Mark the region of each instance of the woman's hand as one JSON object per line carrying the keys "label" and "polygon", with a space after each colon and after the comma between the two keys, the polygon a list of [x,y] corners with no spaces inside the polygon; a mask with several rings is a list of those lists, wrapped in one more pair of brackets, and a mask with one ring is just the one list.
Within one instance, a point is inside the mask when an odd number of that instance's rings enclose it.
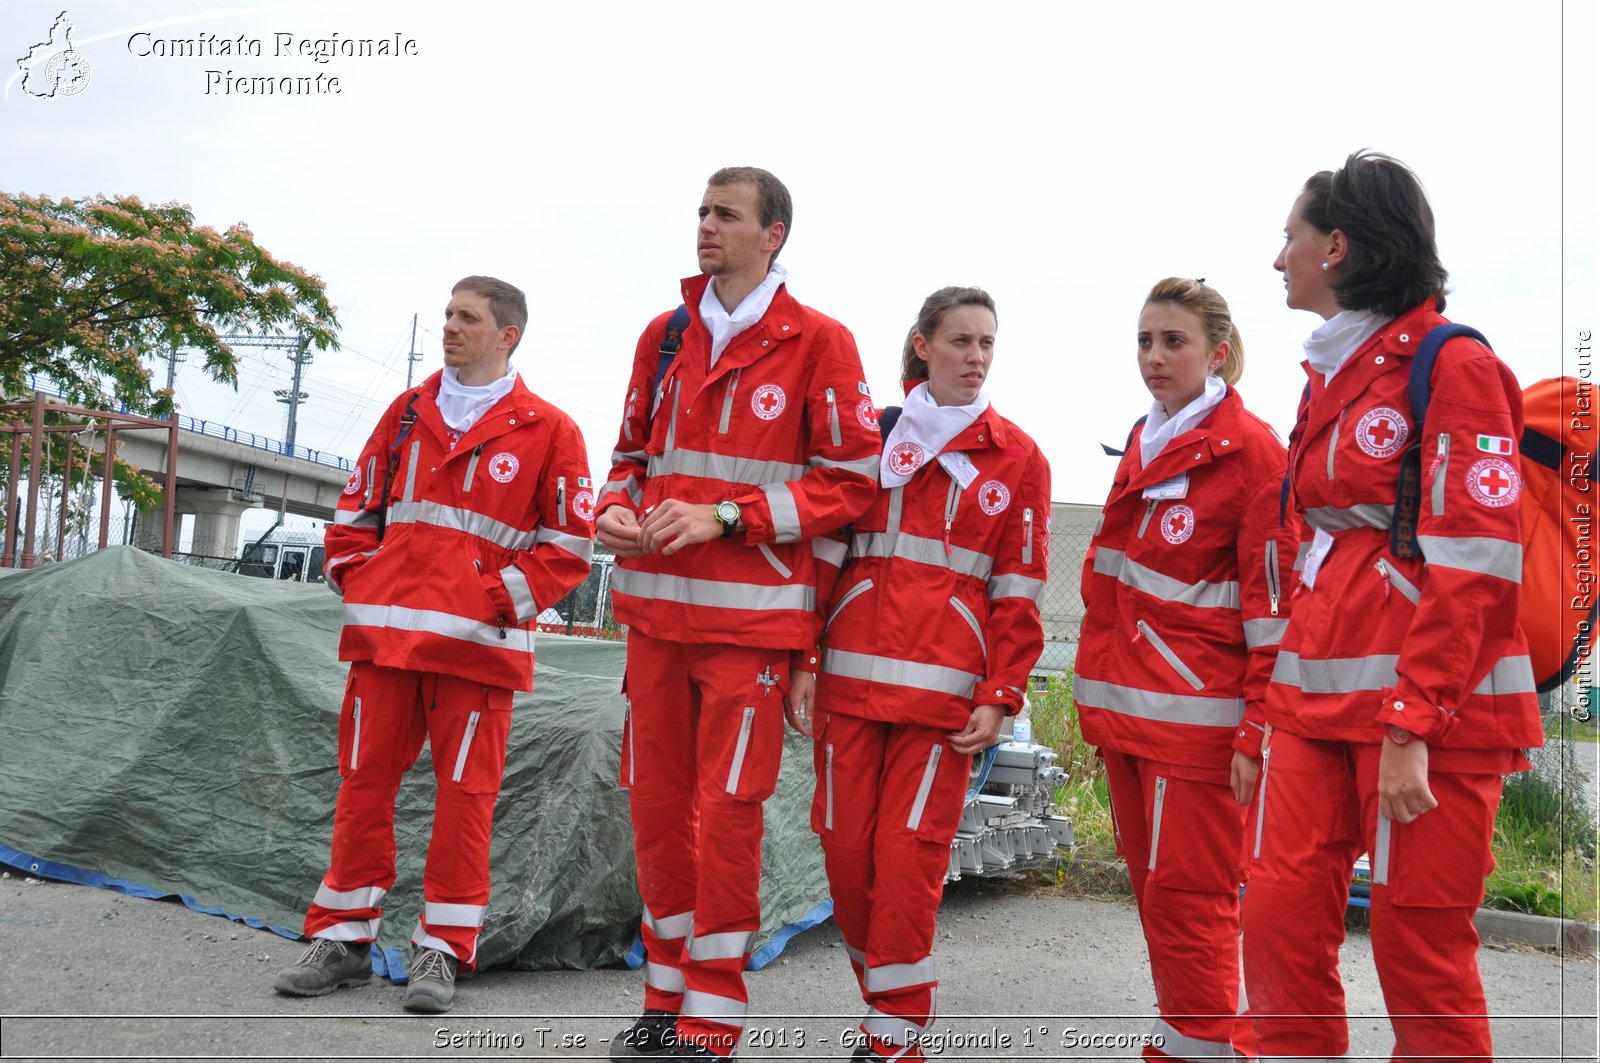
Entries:
{"label": "woman's hand", "polygon": [[988,704],[975,706],[963,731],[947,734],[947,740],[952,749],[964,755],[972,755],[980,752],[997,742],[1005,712],[1001,705]]}
{"label": "woman's hand", "polygon": [[790,675],[790,688],[784,699],[785,716],[790,726],[798,733],[807,738],[812,738],[813,734],[810,718],[810,707],[814,699],[816,677],[813,673],[792,669]]}
{"label": "woman's hand", "polygon": [[1230,765],[1230,786],[1236,802],[1243,806],[1248,806],[1260,775],[1261,769],[1260,761],[1235,750]]}
{"label": "woman's hand", "polygon": [[1381,747],[1377,785],[1380,813],[1394,822],[1409,823],[1438,805],[1428,785],[1428,750],[1425,742],[1416,738],[1403,744],[1398,744],[1385,737]]}

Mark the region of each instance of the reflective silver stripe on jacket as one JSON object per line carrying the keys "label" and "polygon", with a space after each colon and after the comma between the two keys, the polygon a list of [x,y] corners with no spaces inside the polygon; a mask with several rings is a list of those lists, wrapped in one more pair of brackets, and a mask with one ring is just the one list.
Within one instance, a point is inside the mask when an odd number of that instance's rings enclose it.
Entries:
{"label": "reflective silver stripe on jacket", "polygon": [[556,530],[540,527],[533,536],[534,544],[552,544],[586,562],[592,560],[593,542],[588,537],[574,535]]}
{"label": "reflective silver stripe on jacket", "polygon": [[324,570],[325,577],[331,586],[342,595],[343,590],[336,573],[340,567],[356,559],[372,557],[377,553],[378,549],[373,549],[340,556],[326,563]]}
{"label": "reflective silver stripe on jacket", "polygon": [[805,466],[782,462],[758,460],[690,450],[676,449],[661,455],[649,456],[646,474],[651,477],[673,474],[712,479],[753,486],[797,479],[806,471]]}
{"label": "reflective silver stripe on jacket", "polygon": [[516,565],[508,565],[499,571],[499,575],[515,609],[516,618],[520,623],[536,618],[539,609],[525,574]]}
{"label": "reflective silver stripe on jacket", "polygon": [[1495,577],[1520,584],[1523,570],[1523,548],[1521,543],[1490,537],[1461,537],[1419,536],[1418,541],[1427,564],[1441,566]]}
{"label": "reflective silver stripe on jacket", "polygon": [[764,482],[760,487],[767,498],[774,528],[774,540],[779,543],[792,543],[800,540],[802,529],[795,499],[785,483]]}
{"label": "reflective silver stripe on jacket", "polygon": [[1252,649],[1280,644],[1288,623],[1288,618],[1262,618],[1243,621],[1243,627],[1247,647]]}
{"label": "reflective silver stripe on jacket", "polygon": [[819,561],[825,562],[836,567],[844,565],[848,552],[847,544],[827,536],[817,536],[811,540],[811,546],[814,558]]}
{"label": "reflective silver stripe on jacket", "polygon": [[873,454],[866,457],[852,460],[836,460],[817,455],[808,458],[808,467],[815,468],[842,469],[869,477],[874,483],[878,482],[881,469],[881,455]]}
{"label": "reflective silver stripe on jacket", "polygon": [[667,574],[649,573],[618,567],[614,572],[613,585],[618,592],[646,599],[676,602],[689,605],[745,610],[794,610],[815,611],[815,587],[795,585],[766,586],[755,584],[697,579]]}
{"label": "reflective silver stripe on jacket", "polygon": [[1006,574],[990,577],[987,586],[987,597],[992,601],[1003,598],[1024,598],[1037,604],[1042,594],[1045,584],[1043,580],[1019,574]]}
{"label": "reflective silver stripe on jacket", "polygon": [[1153,720],[1234,729],[1244,716],[1245,700],[1154,692],[1080,677],[1074,681],[1073,692],[1078,703],[1124,715]]}
{"label": "reflective silver stripe on jacket", "polygon": [[458,508],[427,501],[396,502],[389,511],[390,526],[411,523],[423,524],[463,532],[494,543],[508,550],[526,550],[534,543],[534,531],[520,529],[469,509]]}
{"label": "reflective silver stripe on jacket", "polygon": [[420,440],[413,442],[411,446],[402,501],[408,502],[414,499],[415,493],[415,485],[420,449]]}
{"label": "reflective silver stripe on jacket", "polygon": [[340,526],[355,527],[376,527],[380,519],[378,513],[366,510],[347,510],[341,509],[336,511],[335,518],[335,524]]}
{"label": "reflective silver stripe on jacket", "polygon": [[821,669],[829,674],[961,697],[970,697],[981,676],[945,666],[919,663],[834,649],[824,649]]}
{"label": "reflective silver stripe on jacket", "polygon": [[875,532],[853,534],[851,546],[853,557],[892,557],[951,570],[986,581],[993,569],[993,558],[986,554],[960,547],[952,547],[952,552],[946,556],[944,544],[941,540],[900,533]]}
{"label": "reflective silver stripe on jacket", "polygon": [[385,628],[429,633],[504,650],[531,653],[534,647],[534,632],[507,626],[503,633],[498,626],[443,612],[380,604],[355,604],[347,601],[344,606],[344,621],[345,625]]}
{"label": "reflective silver stripe on jacket", "polygon": [[624,462],[646,463],[649,457],[645,450],[627,451],[616,450],[612,452],[611,461],[613,467]]}
{"label": "reflective silver stripe on jacket", "polygon": [[1303,570],[1311,548],[1311,544],[1308,540],[1299,544],[1293,566],[1293,571],[1298,572],[1304,571]]}
{"label": "reflective silver stripe on jacket", "polygon": [[881,993],[931,983],[937,981],[935,962],[931,955],[915,962],[885,965],[877,967],[867,967],[864,972],[865,989],[869,993]]}
{"label": "reflective silver stripe on jacket", "polygon": [[1102,546],[1096,549],[1093,571],[1097,574],[1109,576],[1131,588],[1171,602],[1209,608],[1240,608],[1240,587],[1237,581],[1185,583],[1128,559],[1122,551],[1109,550]]}
{"label": "reflective silver stripe on jacket", "polygon": [[[1321,660],[1309,660],[1287,651],[1278,654],[1271,681],[1295,687],[1312,694],[1343,694],[1381,690],[1394,685],[1397,680],[1398,655],[1373,655],[1365,657]],[[1534,693],[1535,685],[1530,658],[1525,656],[1502,657],[1471,693],[1488,696]]]}
{"label": "reflective silver stripe on jacket", "polygon": [[633,502],[635,506],[642,505],[643,495],[636,477],[630,474],[626,479],[619,481],[610,481],[603,486],[600,493],[602,499],[608,494],[614,492],[621,492],[626,494]]}
{"label": "reflective silver stripe on jacket", "polygon": [[1305,511],[1306,522],[1311,526],[1331,533],[1355,528],[1368,527],[1386,530],[1393,525],[1394,507],[1378,504],[1360,504],[1349,508],[1319,507]]}

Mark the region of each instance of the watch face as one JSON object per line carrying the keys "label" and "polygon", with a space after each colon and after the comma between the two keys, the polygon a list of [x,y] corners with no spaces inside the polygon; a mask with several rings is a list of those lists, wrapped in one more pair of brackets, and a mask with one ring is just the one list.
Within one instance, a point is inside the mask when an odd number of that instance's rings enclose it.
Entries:
{"label": "watch face", "polygon": [[730,501],[725,501],[718,504],[715,511],[718,520],[725,525],[732,526],[738,523],[740,512],[738,506]]}

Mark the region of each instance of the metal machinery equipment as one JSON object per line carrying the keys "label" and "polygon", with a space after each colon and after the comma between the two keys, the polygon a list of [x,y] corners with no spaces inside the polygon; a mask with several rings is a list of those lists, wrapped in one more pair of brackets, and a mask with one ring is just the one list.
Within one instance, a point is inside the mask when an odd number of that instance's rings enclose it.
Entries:
{"label": "metal machinery equipment", "polygon": [[1057,753],[1049,747],[1006,740],[974,758],[972,777],[961,822],[953,842],[946,881],[1042,866],[1060,846],[1070,850],[1074,843],[1070,820],[1055,813],[1055,790],[1066,780],[1066,769],[1056,765]]}

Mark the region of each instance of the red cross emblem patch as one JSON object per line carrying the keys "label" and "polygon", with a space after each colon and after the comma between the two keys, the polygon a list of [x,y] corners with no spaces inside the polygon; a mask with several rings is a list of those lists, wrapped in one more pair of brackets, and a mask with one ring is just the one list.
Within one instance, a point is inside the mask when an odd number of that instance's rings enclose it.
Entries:
{"label": "red cross emblem patch", "polygon": [[1191,507],[1182,503],[1171,507],[1163,516],[1161,522],[1161,531],[1165,539],[1172,544],[1181,544],[1193,535],[1195,515]]}
{"label": "red cross emblem patch", "polygon": [[360,466],[356,466],[351,475],[343,492],[345,495],[355,495],[361,491],[363,478]]}
{"label": "red cross emblem patch", "polygon": [[926,452],[922,446],[912,441],[906,441],[899,444],[890,452],[889,459],[891,471],[901,475],[909,475],[917,470],[926,460]]}
{"label": "red cross emblem patch", "polygon": [[1382,459],[1389,457],[1401,450],[1409,435],[1409,425],[1401,413],[1392,407],[1380,406],[1367,411],[1356,424],[1355,436],[1358,447],[1370,457]]}
{"label": "red cross emblem patch", "polygon": [[977,496],[980,507],[984,513],[990,516],[995,516],[1004,511],[1009,505],[1011,498],[1009,490],[1003,482],[993,479],[985,481],[980,487]]}
{"label": "red cross emblem patch", "polygon": [[520,465],[518,458],[510,452],[499,452],[491,458],[488,467],[490,476],[496,481],[503,484],[508,483],[517,475]]}
{"label": "red cross emblem patch", "polygon": [[761,419],[770,421],[778,417],[786,407],[786,396],[782,388],[775,384],[764,384],[755,389],[751,400],[753,412]]}
{"label": "red cross emblem patch", "polygon": [[577,492],[574,496],[572,502],[573,510],[580,518],[586,522],[592,521],[594,517],[594,497],[592,491],[585,489]]}
{"label": "red cross emblem patch", "polygon": [[856,417],[859,423],[870,432],[879,432],[879,420],[877,412],[869,396],[860,400],[856,408]]}
{"label": "red cross emblem patch", "polygon": [[1517,467],[1512,463],[1500,458],[1484,458],[1472,464],[1467,473],[1466,484],[1469,495],[1480,504],[1492,508],[1502,508],[1516,501],[1520,493],[1520,476]]}

